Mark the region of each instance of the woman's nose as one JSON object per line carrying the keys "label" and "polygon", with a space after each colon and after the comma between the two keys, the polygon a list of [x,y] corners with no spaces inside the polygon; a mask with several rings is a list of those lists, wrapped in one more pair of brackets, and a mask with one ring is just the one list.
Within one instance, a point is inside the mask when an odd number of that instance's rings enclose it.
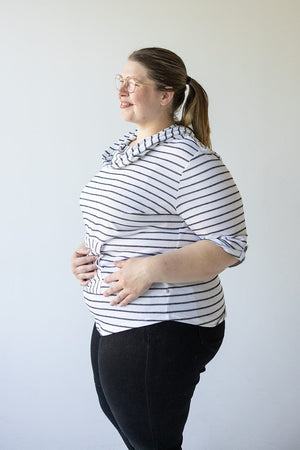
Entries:
{"label": "woman's nose", "polygon": [[128,93],[128,85],[127,81],[124,81],[119,88],[119,93]]}

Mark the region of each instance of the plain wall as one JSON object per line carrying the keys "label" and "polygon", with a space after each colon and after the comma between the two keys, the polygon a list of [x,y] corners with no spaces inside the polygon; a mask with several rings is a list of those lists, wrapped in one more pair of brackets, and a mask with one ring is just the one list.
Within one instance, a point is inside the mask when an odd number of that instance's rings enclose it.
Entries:
{"label": "plain wall", "polygon": [[231,170],[243,196],[249,234],[249,249],[246,261],[239,267],[227,270],[222,276],[227,302],[227,334],[222,350],[203,375],[194,397],[184,437],[184,450],[295,450],[300,448],[299,423],[299,210],[299,36],[299,2],[290,0],[169,1],[23,0],[1,0],[0,5],[0,53],[1,237],[1,378],[0,449],[7,450],[120,450],[125,447],[98,407],[89,360],[89,344],[92,320],[82,300],[81,288],[70,272],[70,256],[83,237],[83,225],[78,201],[81,188],[99,170],[102,151],[132,125],[121,123],[113,76],[120,72],[130,52],[144,46],[162,46],[177,52],[186,62],[189,75],[201,82],[209,94],[213,146]]}

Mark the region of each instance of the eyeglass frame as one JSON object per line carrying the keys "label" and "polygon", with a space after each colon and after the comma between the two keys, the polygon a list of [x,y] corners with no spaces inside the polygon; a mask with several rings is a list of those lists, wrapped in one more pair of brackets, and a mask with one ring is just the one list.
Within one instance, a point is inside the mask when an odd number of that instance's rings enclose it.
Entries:
{"label": "eyeglass frame", "polygon": [[[124,86],[122,84],[121,87],[118,88],[117,86],[117,82],[118,80],[122,83],[126,82],[126,88],[129,93],[134,93],[136,89],[136,87],[143,86],[155,86],[155,83],[149,82],[144,82],[140,81],[133,77],[129,76],[125,77],[125,78],[120,74],[116,74],[115,77],[115,81],[117,90],[118,90]],[[134,83],[134,88],[133,90],[129,90],[129,83],[131,79]]]}

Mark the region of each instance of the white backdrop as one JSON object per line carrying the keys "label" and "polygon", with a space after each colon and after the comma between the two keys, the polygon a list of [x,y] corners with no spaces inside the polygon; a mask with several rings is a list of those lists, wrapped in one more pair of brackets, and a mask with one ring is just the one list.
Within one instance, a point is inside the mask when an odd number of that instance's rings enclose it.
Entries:
{"label": "white backdrop", "polygon": [[78,201],[81,188],[99,169],[101,152],[129,127],[121,122],[112,76],[121,71],[130,51],[146,46],[163,46],[177,52],[185,61],[190,75],[201,82],[209,94],[213,146],[230,169],[243,195],[249,232],[249,250],[246,263],[223,274],[228,311],[226,340],[218,356],[203,375],[194,398],[184,440],[184,450],[295,450],[300,448],[299,419],[299,251],[299,138],[299,2],[291,0],[166,1],[76,0],[0,0],[0,70],[1,220],[1,381],[0,449],[6,450],[123,450],[122,441],[100,411],[93,385],[89,359],[89,344],[92,320],[82,300],[81,289],[71,274],[69,266],[70,255],[84,236]]}

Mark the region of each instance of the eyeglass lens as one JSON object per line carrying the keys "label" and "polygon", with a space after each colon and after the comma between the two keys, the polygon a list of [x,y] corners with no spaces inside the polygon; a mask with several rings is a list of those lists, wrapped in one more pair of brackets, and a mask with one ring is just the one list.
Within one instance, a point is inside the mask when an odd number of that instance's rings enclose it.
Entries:
{"label": "eyeglass lens", "polygon": [[120,76],[116,76],[115,81],[116,79],[116,86],[117,90],[122,89],[120,88],[125,87],[128,91],[130,93],[134,92],[136,85],[134,80],[130,78],[124,78]]}

